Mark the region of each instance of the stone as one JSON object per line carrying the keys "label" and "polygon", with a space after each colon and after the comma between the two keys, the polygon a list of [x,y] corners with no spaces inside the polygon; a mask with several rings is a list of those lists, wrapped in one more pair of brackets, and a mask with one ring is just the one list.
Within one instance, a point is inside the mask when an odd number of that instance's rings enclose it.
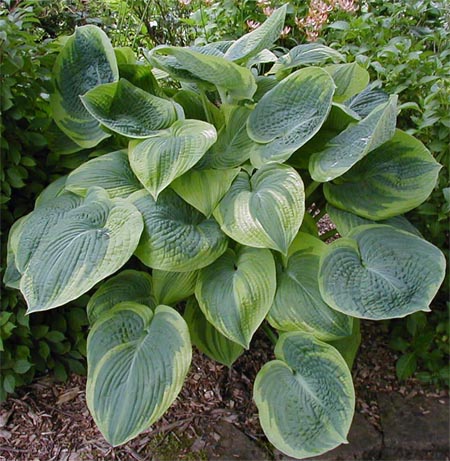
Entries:
{"label": "stone", "polygon": [[218,460],[222,461],[237,460],[256,460],[261,461],[270,459],[269,453],[267,453],[241,431],[232,424],[223,421],[219,421],[211,429],[220,436],[219,440],[211,438],[205,449],[208,456],[208,460]]}
{"label": "stone", "polygon": [[[374,459],[378,459],[382,448],[382,436],[361,413],[355,413],[348,437],[349,444],[343,444],[336,448],[322,455],[310,458],[307,460],[327,461],[360,460],[364,459],[366,461]],[[285,455],[276,450],[275,453],[275,459],[281,461],[290,461],[296,459]]]}
{"label": "stone", "polygon": [[[419,396],[407,399],[396,393],[378,395],[381,423],[384,436],[384,446],[381,459],[400,459],[409,452],[430,452],[444,455],[449,453],[449,401],[446,397],[441,399]],[[442,459],[446,457],[441,455]]]}

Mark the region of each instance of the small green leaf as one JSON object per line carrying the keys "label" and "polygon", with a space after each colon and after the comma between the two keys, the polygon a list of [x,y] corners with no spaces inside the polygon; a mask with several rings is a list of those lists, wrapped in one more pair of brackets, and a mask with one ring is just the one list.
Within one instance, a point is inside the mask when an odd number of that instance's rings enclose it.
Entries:
{"label": "small green leaf", "polygon": [[19,374],[23,374],[25,373],[31,368],[32,364],[26,360],[22,359],[21,359],[14,361],[13,369],[15,373]]}
{"label": "small green leaf", "polygon": [[396,374],[398,379],[402,381],[405,380],[413,375],[417,367],[417,361],[416,357],[414,353],[408,353],[400,357],[396,363]]}

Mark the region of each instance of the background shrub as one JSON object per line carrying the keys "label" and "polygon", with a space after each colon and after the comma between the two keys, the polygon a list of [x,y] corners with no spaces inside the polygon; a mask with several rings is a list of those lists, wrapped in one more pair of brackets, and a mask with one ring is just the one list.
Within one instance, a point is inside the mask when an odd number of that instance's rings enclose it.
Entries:
{"label": "background shrub", "polygon": [[[0,7],[0,59],[2,63],[0,84],[1,92],[1,178],[2,186],[0,199],[1,215],[2,273],[6,262],[7,238],[9,229],[15,220],[31,211],[35,198],[51,179],[55,179],[62,170],[49,163],[48,131],[50,123],[48,98],[51,71],[57,46],[43,40],[45,34],[32,6],[25,4],[13,9],[7,4]],[[36,374],[51,370],[57,379],[64,380],[69,372],[84,373],[85,337],[86,315],[84,309],[69,307],[53,315],[25,316],[26,307],[22,297],[17,295],[16,291],[5,287],[2,281],[2,293],[0,321],[0,401],[17,387],[30,382]]]}

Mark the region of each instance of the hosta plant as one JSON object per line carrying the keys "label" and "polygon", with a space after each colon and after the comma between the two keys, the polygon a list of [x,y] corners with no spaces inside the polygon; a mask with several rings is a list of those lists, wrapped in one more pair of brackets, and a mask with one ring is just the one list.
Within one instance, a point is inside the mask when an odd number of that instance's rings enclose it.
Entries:
{"label": "hosta plant", "polygon": [[[281,32],[287,7],[281,7],[257,30],[235,41],[213,43],[202,47],[159,46],[146,52],[146,61],[138,62],[129,48],[114,49],[105,34],[94,26],[80,27],[67,41],[56,62],[51,102],[54,119],[61,132],[58,139],[61,156],[80,151],[91,158],[39,195],[34,211],[15,223],[9,235],[7,283],[20,289],[31,313],[61,306],[95,288],[86,309],[91,326],[87,347],[88,363],[87,403],[105,438],[114,446],[125,443],[153,424],[176,399],[190,366],[192,345],[228,367],[250,346],[257,328],[263,327],[275,343],[275,359],[262,367],[252,389],[264,432],[276,448],[295,458],[317,455],[344,443],[352,420],[355,400],[350,368],[358,344],[359,319],[389,319],[427,310],[444,277],[444,258],[440,251],[422,238],[402,215],[422,203],[432,191],[440,167],[420,142],[396,128],[397,98],[369,85],[368,73],[356,64],[346,64],[339,53],[322,45],[301,45],[278,57],[268,50]],[[319,236],[316,220],[327,211],[342,237],[327,245]],[[314,220],[310,210],[321,210]]]}

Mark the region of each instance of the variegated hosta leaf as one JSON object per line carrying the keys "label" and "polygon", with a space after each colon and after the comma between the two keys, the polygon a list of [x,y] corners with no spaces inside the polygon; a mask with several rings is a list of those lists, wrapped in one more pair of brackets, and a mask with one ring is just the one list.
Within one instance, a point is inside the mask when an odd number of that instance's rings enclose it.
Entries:
{"label": "variegated hosta leaf", "polygon": [[290,256],[283,267],[279,266],[277,276],[277,289],[273,304],[268,315],[268,321],[274,328],[284,331],[291,331],[302,330],[314,334],[317,338],[327,341],[350,335],[352,330],[352,318],[333,309],[324,302],[320,293],[318,279],[320,258],[328,246],[319,239],[300,232],[289,249]]}
{"label": "variegated hosta leaf", "polygon": [[269,310],[272,303],[276,287],[276,276],[274,258],[269,250],[246,247],[240,247],[236,252],[230,249],[221,257],[212,264],[202,270],[198,277],[195,293],[200,306],[207,320],[221,333],[232,341],[239,344],[248,349],[253,335],[263,321]]}
{"label": "variegated hosta leaf", "polygon": [[411,233],[420,237],[422,236],[418,229],[414,226],[403,216],[395,216],[386,220],[376,222],[376,221],[366,219],[349,212],[336,208],[328,204],[326,208],[330,218],[336,226],[337,230],[341,236],[345,237],[350,233],[352,229],[360,225],[377,224],[384,224],[392,226],[404,231]]}
{"label": "variegated hosta leaf", "polygon": [[176,122],[168,129],[160,132],[156,135],[140,143],[134,142],[130,144],[129,156],[131,167],[139,180],[156,200],[161,191],[165,189],[173,180],[192,168],[197,163],[216,140],[218,136],[213,125],[199,120],[182,120]]}
{"label": "variegated hosta leaf", "polygon": [[83,206],[84,199],[72,193],[66,193],[58,197],[49,200],[41,205],[32,212],[27,215],[27,226],[20,226],[20,232],[18,228],[16,235],[17,243],[15,246],[16,256],[16,266],[20,273],[24,272],[31,258],[37,250],[43,240],[48,237],[54,227],[63,221],[68,214],[77,208]]}
{"label": "variegated hosta leaf", "polygon": [[168,72],[176,78],[180,80],[194,81],[198,83],[205,82],[211,85],[215,85],[220,91],[226,91],[229,96],[235,99],[251,99],[256,89],[256,85],[255,80],[251,71],[225,59],[219,56],[207,55],[189,49],[162,45],[152,49],[146,56],[152,65]]}
{"label": "variegated hosta leaf", "polygon": [[350,109],[355,112],[361,117],[364,118],[368,116],[376,107],[389,101],[389,95],[378,87],[380,83],[372,83],[367,86],[364,90],[347,100],[344,104]]}
{"label": "variegated hosta leaf", "polygon": [[171,305],[173,306],[180,301],[186,299],[194,294],[197,279],[198,271],[184,272],[171,272],[154,269],[152,272],[155,297],[159,304]]}
{"label": "variegated hosta leaf", "polygon": [[337,51],[324,45],[317,43],[309,43],[295,46],[287,54],[280,56],[275,64],[270,71],[270,74],[277,73],[297,67],[314,64],[322,64],[329,60],[338,61],[344,61],[345,57]]}
{"label": "variegated hosta leaf", "polygon": [[328,66],[324,68],[332,77],[335,83],[336,87],[335,93],[333,98],[335,102],[343,102],[364,90],[368,85],[370,78],[368,71],[355,62],[351,63],[345,64],[336,64]]}
{"label": "variegated hosta leaf", "polygon": [[243,347],[224,336],[206,319],[200,308],[196,300],[193,296],[187,302],[184,314],[184,318],[189,327],[192,343],[203,353],[214,360],[231,368],[232,365],[244,351]]}
{"label": "variegated hosta leaf", "polygon": [[309,165],[311,176],[315,181],[324,182],[334,179],[342,175],[369,153],[389,140],[394,136],[395,132],[397,109],[397,96],[395,95],[390,97],[388,102],[377,107],[364,119],[358,123],[349,125],[344,131],[329,141],[323,150],[312,155]]}
{"label": "variegated hosta leaf", "polygon": [[293,73],[264,95],[248,118],[247,127],[248,135],[256,144],[252,153],[251,160],[255,166],[270,162],[282,162],[289,158],[292,153],[308,141],[318,131],[325,120],[331,108],[331,103],[334,90],[334,83],[329,74],[322,69],[314,67],[310,67]]}
{"label": "variegated hosta leaf", "polygon": [[[47,231],[32,254],[20,283],[20,288],[28,304],[28,312],[47,310],[64,304],[79,297],[100,281],[115,272],[126,263],[136,249],[143,228],[142,217],[133,205],[121,199],[110,200],[106,192],[101,189],[95,189],[87,195],[83,205],[69,212]],[[43,206],[35,211],[40,211],[47,207]],[[20,238],[24,239],[24,232]]]}
{"label": "variegated hosta leaf", "polygon": [[434,159],[430,153],[420,141],[401,131],[397,130],[393,138],[365,157],[335,183],[328,183],[324,185],[324,192],[328,202],[337,207],[371,220],[383,220],[410,211],[425,201],[432,191],[436,183],[441,166]]}
{"label": "variegated hosta leaf", "polygon": [[224,170],[206,169],[192,169],[174,181],[171,186],[180,197],[200,211],[208,218],[229,189],[232,183],[240,171],[238,168]]}
{"label": "variegated hosta leaf", "polygon": [[156,134],[160,130],[168,127],[174,123],[179,116],[178,110],[175,103],[153,95],[135,86],[126,80],[122,78],[117,82],[97,86],[81,97],[82,102],[91,115],[101,123],[111,130],[124,136],[132,138],[146,138]]}
{"label": "variegated hosta leaf", "polygon": [[130,198],[144,218],[144,231],[140,242],[135,254],[144,264],[155,269],[178,272],[187,272],[199,269],[210,264],[225,252],[228,244],[227,238],[222,232],[216,221],[212,219],[207,219],[198,211],[182,200],[174,191],[167,189],[161,193],[156,202],[147,191],[140,191],[133,194]]}
{"label": "variegated hosta leaf", "polygon": [[225,54],[225,58],[233,61],[242,62],[257,54],[261,51],[271,46],[278,38],[283,28],[287,9],[287,5],[283,5],[283,6],[274,11],[271,15],[263,24],[253,31],[242,36],[230,46]]}
{"label": "variegated hosta leaf", "polygon": [[87,305],[87,313],[90,324],[92,325],[103,315],[108,312],[116,305],[123,302],[135,302],[149,307],[154,309],[158,303],[155,300],[152,278],[149,274],[141,271],[131,270],[124,270],[101,284],[100,286],[91,297]]}
{"label": "variegated hosta leaf", "polygon": [[348,238],[342,238],[329,245],[328,249],[321,259],[319,279],[320,289],[323,299],[332,307],[346,314],[359,318],[379,320],[402,317],[420,310],[429,311],[429,305],[443,280],[445,271],[445,258],[438,248],[419,237],[387,225],[367,225],[357,227],[348,234]]}
{"label": "variegated hosta leaf", "polygon": [[71,139],[84,148],[91,148],[110,135],[101,129],[99,122],[87,111],[80,100],[80,96],[99,85],[118,81],[119,75],[114,51],[106,34],[100,28],[90,25],[77,27],[74,34],[70,36],[56,59],[53,71],[55,90],[51,97],[52,116],[59,128]]}
{"label": "variegated hosta leaf", "polygon": [[331,346],[316,339],[312,335],[301,332],[290,332],[280,336],[275,349],[276,359],[264,365],[257,375],[253,390],[253,396],[259,411],[259,419],[264,432],[271,443],[279,450],[289,456],[300,459],[316,456],[328,451],[345,442],[354,413],[355,397],[351,374],[342,356]]}
{"label": "variegated hosta leaf", "polygon": [[66,193],[65,188],[65,184],[68,176],[66,175],[60,177],[48,185],[38,196],[35,201],[35,209],[41,206],[50,200],[52,200],[57,197]]}
{"label": "variegated hosta leaf", "polygon": [[114,446],[121,445],[136,436],[160,418],[176,398],[181,389],[190,365],[192,352],[188,329],[184,320],[175,310],[167,306],[158,306],[154,313],[146,306],[135,303],[121,303],[100,318],[89,333],[87,346],[88,374],[86,394],[88,407],[98,427],[108,442]]}
{"label": "variegated hosta leaf", "polygon": [[16,254],[18,253],[20,237],[28,219],[29,219],[30,214],[19,218],[12,226],[9,232],[7,246],[7,264],[3,278],[3,281],[6,286],[12,288],[19,289],[19,284],[22,273],[18,269],[16,263]]}
{"label": "variegated hosta leaf", "polygon": [[142,186],[134,174],[131,168],[128,159],[127,151],[116,151],[93,159],[80,166],[69,175],[65,184],[66,189],[81,196],[85,196],[89,188],[98,186],[106,190],[111,198],[119,197],[126,198],[132,193],[142,189]]}
{"label": "variegated hosta leaf", "polygon": [[250,154],[254,144],[247,134],[246,123],[251,111],[248,107],[234,106],[228,114],[226,125],[222,127],[218,134],[217,142],[213,145],[202,159],[199,165],[203,168],[210,168],[223,169],[234,168],[241,165],[250,158]]}
{"label": "variegated hosta leaf", "polygon": [[297,172],[288,165],[265,165],[251,177],[245,172],[241,172],[234,181],[229,191],[224,197],[216,209],[214,214],[224,232],[238,242],[252,247],[269,248],[285,253],[300,228],[304,213],[304,194],[303,183]]}

